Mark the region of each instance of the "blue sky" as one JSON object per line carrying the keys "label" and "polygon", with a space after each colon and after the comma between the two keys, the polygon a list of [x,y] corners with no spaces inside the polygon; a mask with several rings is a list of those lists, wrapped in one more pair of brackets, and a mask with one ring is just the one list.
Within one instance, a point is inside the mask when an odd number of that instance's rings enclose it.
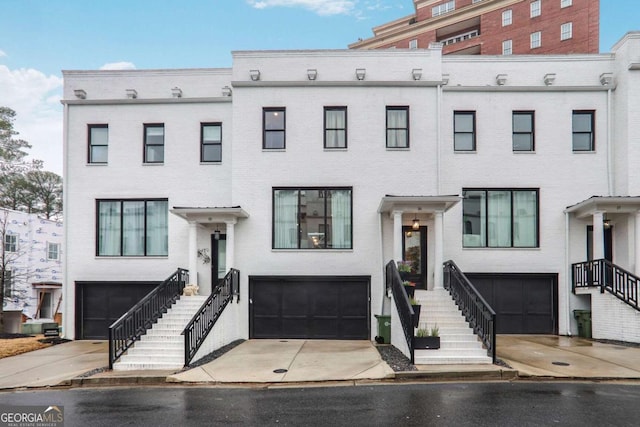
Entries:
{"label": "blue sky", "polygon": [[[46,169],[62,174],[62,109],[59,103],[62,85],[61,70],[113,68],[166,68],[227,67],[231,65],[231,50],[345,48],[357,39],[373,36],[370,28],[413,13],[413,0],[82,0],[0,0],[0,105],[10,107],[17,111],[16,130],[33,145],[32,156],[45,161]],[[601,0],[600,51],[605,52],[629,30],[640,30],[640,3],[636,0]]]}

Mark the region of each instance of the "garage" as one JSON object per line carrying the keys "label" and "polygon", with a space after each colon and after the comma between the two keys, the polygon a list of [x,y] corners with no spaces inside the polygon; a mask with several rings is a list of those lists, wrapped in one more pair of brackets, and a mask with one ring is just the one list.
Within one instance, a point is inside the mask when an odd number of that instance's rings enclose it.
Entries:
{"label": "garage", "polygon": [[329,277],[321,276],[249,276],[250,309],[250,338],[324,339],[353,340],[370,340],[370,277],[366,276]]}
{"label": "garage", "polygon": [[497,334],[558,334],[557,316],[558,308],[557,300],[558,280],[557,274],[543,274],[505,273],[496,274],[488,273],[465,273],[475,287],[496,312],[497,318]]}
{"label": "garage", "polygon": [[76,339],[108,339],[108,327],[157,286],[160,282],[76,282]]}

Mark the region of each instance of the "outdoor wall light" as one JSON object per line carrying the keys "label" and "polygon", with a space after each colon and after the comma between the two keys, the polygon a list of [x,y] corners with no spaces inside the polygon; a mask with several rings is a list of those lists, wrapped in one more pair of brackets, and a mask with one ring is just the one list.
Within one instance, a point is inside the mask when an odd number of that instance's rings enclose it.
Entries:
{"label": "outdoor wall light", "polygon": [[549,73],[544,76],[544,81],[545,85],[549,86],[554,84],[556,79],[556,74],[554,73]]}
{"label": "outdoor wall light", "polygon": [[138,98],[137,97],[137,91],[134,89],[126,89],[126,94],[127,98],[132,99]]}
{"label": "outdoor wall light", "polygon": [[225,97],[230,97],[232,94],[232,89],[228,86],[224,86],[222,89],[222,95]]}
{"label": "outdoor wall light", "polygon": [[182,91],[179,87],[175,87],[171,89],[172,95],[175,98],[181,98],[182,96]]}
{"label": "outdoor wall light", "polygon": [[220,239],[220,235],[221,233],[219,229],[218,228],[217,224],[216,223],[216,228],[214,232],[214,238],[215,240],[219,240]]}
{"label": "outdoor wall light", "polygon": [[412,70],[412,74],[413,80],[420,80],[422,76],[422,69],[417,69],[417,68]]}
{"label": "outdoor wall light", "polygon": [[612,85],[613,81],[613,74],[611,73],[602,73],[600,76],[600,81],[601,85],[605,86]]}
{"label": "outdoor wall light", "polygon": [[309,69],[307,70],[307,74],[308,80],[309,80],[313,81],[317,79],[317,69]]}
{"label": "outdoor wall light", "polygon": [[603,225],[604,229],[608,229],[611,228],[611,220],[606,218],[603,218]]}
{"label": "outdoor wall light", "polygon": [[360,79],[360,81],[365,79],[366,71],[366,69],[362,68],[357,68],[356,71],[356,76],[359,81]]}
{"label": "outdoor wall light", "polygon": [[251,80],[253,81],[257,81],[260,80],[260,70],[255,69],[249,71]]}
{"label": "outdoor wall light", "polygon": [[76,89],[75,91],[74,89],[74,94],[77,98],[82,99],[86,99],[86,91],[82,89]]}
{"label": "outdoor wall light", "polygon": [[419,230],[420,228],[420,222],[418,218],[416,217],[414,217],[412,227],[413,230]]}
{"label": "outdoor wall light", "polygon": [[496,83],[501,86],[506,84],[507,80],[507,74],[498,74],[496,77]]}

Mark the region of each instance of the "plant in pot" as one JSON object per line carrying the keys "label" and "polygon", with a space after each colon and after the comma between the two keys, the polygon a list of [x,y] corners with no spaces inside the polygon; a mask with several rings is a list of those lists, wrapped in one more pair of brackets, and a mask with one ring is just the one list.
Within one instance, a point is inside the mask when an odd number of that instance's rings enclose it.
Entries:
{"label": "plant in pot", "polygon": [[404,288],[407,295],[410,299],[414,297],[415,291],[415,286],[416,286],[415,282],[405,281],[402,283]]}
{"label": "plant in pot", "polygon": [[440,342],[439,329],[437,325],[436,325],[430,329],[426,328],[427,327],[417,329],[417,330],[413,338],[413,345],[414,349],[440,349]]}
{"label": "plant in pot", "polygon": [[411,274],[412,270],[412,266],[410,262],[408,261],[397,261],[397,268],[400,275],[403,280],[404,280],[408,277],[407,276]]}
{"label": "plant in pot", "polygon": [[416,298],[410,298],[410,303],[412,307],[414,314],[414,328],[417,328],[419,323],[420,313],[421,309],[421,305],[414,299]]}

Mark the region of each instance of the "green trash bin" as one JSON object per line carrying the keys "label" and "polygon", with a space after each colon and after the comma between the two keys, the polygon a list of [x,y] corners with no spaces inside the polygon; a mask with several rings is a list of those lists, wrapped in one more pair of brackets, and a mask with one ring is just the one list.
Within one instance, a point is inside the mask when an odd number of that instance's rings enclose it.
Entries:
{"label": "green trash bin", "polygon": [[591,310],[574,310],[574,316],[578,323],[578,335],[583,338],[592,338],[592,329]]}
{"label": "green trash bin", "polygon": [[376,342],[380,344],[390,344],[391,334],[391,315],[375,315],[378,322],[378,334],[376,337]]}

